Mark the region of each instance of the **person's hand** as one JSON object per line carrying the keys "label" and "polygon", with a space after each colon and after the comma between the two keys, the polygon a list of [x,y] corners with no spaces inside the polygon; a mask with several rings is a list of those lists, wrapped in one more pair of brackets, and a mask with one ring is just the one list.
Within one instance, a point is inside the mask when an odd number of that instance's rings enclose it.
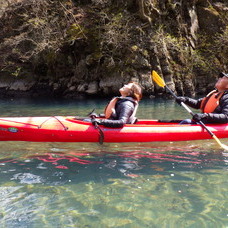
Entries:
{"label": "person's hand", "polygon": [[197,122],[201,121],[202,120],[207,118],[208,116],[208,114],[206,113],[198,113],[194,114],[192,119]]}
{"label": "person's hand", "polygon": [[96,110],[94,109],[88,114],[86,115],[88,116],[92,119],[99,117],[98,116],[94,111]]}
{"label": "person's hand", "polygon": [[97,118],[99,116],[94,112],[93,112],[89,114],[89,117],[92,119]]}
{"label": "person's hand", "polygon": [[101,118],[105,118],[105,114],[99,114],[100,119]]}
{"label": "person's hand", "polygon": [[186,101],[186,97],[185,97],[180,96],[176,98],[176,101],[180,106],[182,101],[184,104]]}
{"label": "person's hand", "polygon": [[94,118],[90,120],[92,121],[91,122],[94,126],[99,125],[101,124],[101,120],[99,119]]}

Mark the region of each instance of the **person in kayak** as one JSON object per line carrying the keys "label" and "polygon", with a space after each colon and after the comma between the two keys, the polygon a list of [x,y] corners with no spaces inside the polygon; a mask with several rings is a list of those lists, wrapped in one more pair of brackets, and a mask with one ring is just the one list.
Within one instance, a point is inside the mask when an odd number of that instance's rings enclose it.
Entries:
{"label": "person in kayak", "polygon": [[197,109],[201,109],[202,113],[198,113],[194,114],[192,120],[188,119],[182,121],[180,124],[191,124],[196,122],[201,121],[204,123],[228,123],[228,74],[226,73],[219,73],[219,78],[215,85],[215,90],[211,91],[206,97],[196,100],[188,97],[178,97],[176,98],[176,102],[180,104],[182,102],[191,107]]}
{"label": "person in kayak", "polygon": [[96,118],[97,116],[90,115],[92,119],[93,120],[91,120],[94,125],[99,124],[97,125],[102,125],[107,127],[116,128],[121,128],[126,124],[132,124],[136,122],[136,118],[135,116],[138,106],[138,102],[141,100],[142,96],[142,90],[138,83],[134,82],[130,82],[119,89],[119,91],[121,95],[120,97],[114,97],[105,108],[104,115],[105,118],[103,119]]}

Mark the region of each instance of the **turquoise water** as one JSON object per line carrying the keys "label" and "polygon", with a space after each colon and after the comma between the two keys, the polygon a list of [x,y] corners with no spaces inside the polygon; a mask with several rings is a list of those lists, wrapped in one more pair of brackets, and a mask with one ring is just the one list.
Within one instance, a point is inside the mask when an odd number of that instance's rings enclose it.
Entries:
{"label": "turquoise water", "polygon": [[[33,227],[116,227],[153,227],[158,228],[187,227],[196,228],[209,227],[213,228],[228,227],[228,208],[227,177],[228,153],[223,150],[212,140],[205,141],[140,143],[117,143],[104,145],[85,143],[43,143],[21,142],[0,142],[0,199],[1,203],[0,212],[0,227]],[[51,101],[18,99],[14,100],[0,101],[1,109],[1,116],[30,116],[71,115],[86,116],[94,107],[97,113],[101,113],[103,108],[108,100]],[[144,99],[141,103],[138,113],[138,118],[163,119],[178,119],[186,118],[190,116],[171,100],[155,99]],[[228,140],[221,140],[224,144],[228,145]]]}

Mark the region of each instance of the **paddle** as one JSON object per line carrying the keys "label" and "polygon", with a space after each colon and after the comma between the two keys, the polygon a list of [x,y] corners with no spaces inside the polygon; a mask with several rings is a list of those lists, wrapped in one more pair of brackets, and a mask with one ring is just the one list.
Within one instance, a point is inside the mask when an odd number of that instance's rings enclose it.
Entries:
{"label": "paddle", "polygon": [[[104,139],[104,133],[103,132],[97,123],[97,122],[94,123],[95,129],[97,129],[99,133],[99,144],[101,144],[102,146]],[[95,109],[93,109],[88,115],[91,119],[95,119],[96,118],[96,114],[94,113]]]}
{"label": "paddle", "polygon": [[[151,76],[153,80],[157,85],[166,89],[176,98],[177,98],[176,94],[168,87],[166,85],[163,79],[159,76],[157,72],[153,70]],[[198,121],[198,122],[211,136],[211,137],[215,139],[216,141],[223,149],[228,150],[228,146],[225,145],[220,142],[220,141],[213,132],[210,131],[202,121]],[[188,112],[190,114],[193,116],[194,114],[191,110],[185,103],[181,102],[181,106],[185,108]]]}

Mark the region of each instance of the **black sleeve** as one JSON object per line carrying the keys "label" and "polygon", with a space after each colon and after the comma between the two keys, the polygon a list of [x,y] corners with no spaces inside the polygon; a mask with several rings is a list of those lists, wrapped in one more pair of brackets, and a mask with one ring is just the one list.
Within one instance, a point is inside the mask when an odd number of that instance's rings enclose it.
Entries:
{"label": "black sleeve", "polygon": [[187,97],[186,98],[185,104],[195,109],[200,109],[201,102],[203,98],[199,99],[198,100]]}
{"label": "black sleeve", "polygon": [[220,113],[222,114],[214,113],[209,113],[207,119],[206,117],[206,122],[211,123],[222,123],[220,124],[224,123],[228,123],[228,115],[226,114]]}
{"label": "black sleeve", "polygon": [[115,128],[122,128],[127,122],[129,118],[132,114],[134,110],[134,106],[130,101],[130,104],[126,102],[124,105],[124,103],[120,105],[119,109],[119,113],[118,118],[117,120],[113,120],[107,119],[101,121],[100,124],[101,125],[108,127]]}
{"label": "black sleeve", "polygon": [[228,94],[225,94],[220,100],[220,104],[218,110],[216,108],[215,113],[209,113],[207,118],[206,121],[212,123],[228,123]]}

